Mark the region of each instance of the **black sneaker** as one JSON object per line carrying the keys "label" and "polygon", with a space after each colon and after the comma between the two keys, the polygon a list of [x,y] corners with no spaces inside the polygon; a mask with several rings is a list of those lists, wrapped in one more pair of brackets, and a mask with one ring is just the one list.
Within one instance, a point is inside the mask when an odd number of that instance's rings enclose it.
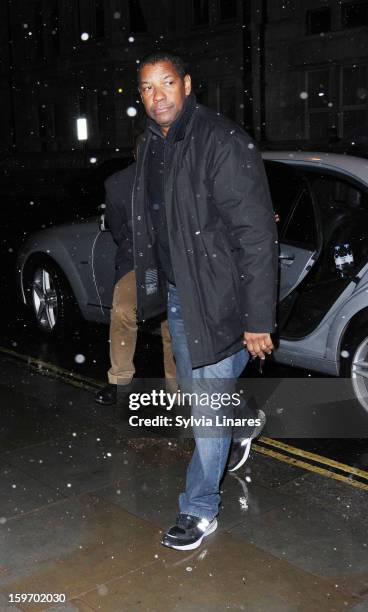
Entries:
{"label": "black sneaker", "polygon": [[142,381],[136,378],[133,378],[130,383],[124,385],[120,384],[117,388],[117,401],[118,405],[124,406],[129,400],[130,393],[134,393],[138,391],[141,392],[144,390],[142,386]]}
{"label": "black sneaker", "polygon": [[246,438],[239,440],[233,440],[231,450],[230,456],[228,464],[228,471],[233,472],[237,470],[245,463],[248,458],[250,452],[252,440],[258,437],[262,431],[266,423],[266,415],[262,410],[258,410],[258,417],[256,417],[260,419],[260,425],[256,426],[252,433],[250,438]]}
{"label": "black sneaker", "polygon": [[165,534],[161,542],[165,546],[180,550],[191,550],[199,547],[204,537],[207,536],[216,530],[217,526],[217,519],[214,518],[210,521],[192,515],[184,514],[179,514],[175,525],[170,528]]}
{"label": "black sneaker", "polygon": [[94,397],[95,402],[104,405],[111,405],[116,404],[117,400],[117,385],[109,383],[107,385],[97,392]]}

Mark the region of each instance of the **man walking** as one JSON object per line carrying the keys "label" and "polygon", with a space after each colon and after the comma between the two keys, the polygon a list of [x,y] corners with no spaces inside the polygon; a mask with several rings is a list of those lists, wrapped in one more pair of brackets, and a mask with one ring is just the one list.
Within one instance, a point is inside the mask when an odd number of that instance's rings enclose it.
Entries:
{"label": "man walking", "polygon": [[[142,61],[138,72],[139,90],[148,118],[147,128],[139,141],[132,201],[132,214],[138,319],[143,320],[167,309],[179,384],[184,390],[191,380],[197,389],[208,379],[218,384],[223,392],[232,390],[250,355],[262,359],[274,349],[270,334],[274,330],[277,287],[277,238],[274,217],[266,177],[261,157],[251,138],[236,123],[197,103],[191,89],[191,79],[181,59],[169,53],[159,52]],[[179,497],[180,512],[175,525],[166,532],[162,541],[165,546],[185,550],[196,548],[204,537],[216,529],[219,501],[219,485],[231,451],[228,467],[233,470],[243,464],[249,452],[251,440],[260,433],[261,427],[249,427],[243,438],[232,442],[231,435],[204,436],[194,429],[196,447],[187,471],[186,489]],[[194,405],[191,412],[198,411],[198,406]]]}
{"label": "man walking", "polygon": [[[105,181],[106,196],[105,200],[106,208],[106,222],[118,247],[115,260],[116,273],[110,324],[110,358],[111,366],[108,372],[108,384],[95,394],[95,401],[100,404],[107,405],[117,404],[119,390],[119,400],[123,400],[133,389],[135,369],[133,360],[135,352],[137,336],[136,295],[136,282],[133,259],[133,249],[131,207],[132,192],[136,168],[134,163],[124,169],[115,173]],[[170,391],[176,391],[176,368],[172,353],[171,338],[166,318],[161,324],[166,388]]]}

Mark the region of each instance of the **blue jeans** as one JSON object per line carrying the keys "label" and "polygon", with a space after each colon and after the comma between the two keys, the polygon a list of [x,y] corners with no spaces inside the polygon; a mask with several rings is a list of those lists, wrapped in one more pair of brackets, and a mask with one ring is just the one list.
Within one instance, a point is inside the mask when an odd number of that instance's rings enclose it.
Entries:
{"label": "blue jeans", "polygon": [[[211,520],[217,515],[220,501],[219,486],[227,461],[233,433],[228,429],[217,438],[213,435],[201,436],[201,428],[193,427],[196,446],[187,470],[186,481],[186,490],[180,494],[179,499],[180,512]],[[248,351],[242,349],[234,354],[214,364],[193,369],[187,344],[185,331],[176,287],[169,285],[168,304],[168,321],[172,342],[173,353],[176,361],[177,380],[182,391],[188,391],[188,381],[192,381],[190,392],[203,391],[204,379],[211,379],[206,383],[217,391],[230,394],[234,392],[237,379],[247,364],[249,357]],[[203,415],[207,410],[192,402],[191,409],[192,416]],[[233,412],[230,407],[227,411],[227,416],[231,416]]]}

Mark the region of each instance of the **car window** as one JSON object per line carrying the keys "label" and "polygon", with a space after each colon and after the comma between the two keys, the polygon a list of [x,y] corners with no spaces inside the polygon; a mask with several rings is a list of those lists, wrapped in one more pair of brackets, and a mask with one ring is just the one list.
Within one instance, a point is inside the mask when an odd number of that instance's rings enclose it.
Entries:
{"label": "car window", "polygon": [[311,198],[308,188],[306,186],[299,196],[290,216],[283,230],[281,238],[282,241],[288,243],[295,244],[302,247],[313,249],[317,248],[317,231],[315,215]]}
{"label": "car window", "polygon": [[309,172],[308,177],[318,208],[321,212],[324,257],[328,263],[330,274],[335,273],[334,254],[335,250],[343,245],[351,254],[352,260],[352,269],[358,270],[368,260],[368,237],[367,233],[368,221],[368,198],[367,193],[352,183],[337,175],[324,174]]}
{"label": "car window", "polygon": [[279,220],[277,224],[279,235],[282,235],[286,223],[291,213],[296,202],[305,188],[305,184],[299,172],[284,163],[280,162],[265,160],[265,166],[273,205],[275,212],[278,216]]}

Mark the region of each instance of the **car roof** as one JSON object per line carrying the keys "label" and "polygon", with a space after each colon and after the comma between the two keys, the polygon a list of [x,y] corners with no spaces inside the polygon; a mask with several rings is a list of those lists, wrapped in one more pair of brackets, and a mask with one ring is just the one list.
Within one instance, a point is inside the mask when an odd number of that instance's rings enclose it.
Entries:
{"label": "car roof", "polygon": [[264,151],[262,154],[263,159],[285,162],[294,165],[306,165],[314,167],[319,167],[324,169],[337,170],[350,177],[357,179],[368,186],[368,159],[352,156],[334,153],[318,152],[284,151]]}

